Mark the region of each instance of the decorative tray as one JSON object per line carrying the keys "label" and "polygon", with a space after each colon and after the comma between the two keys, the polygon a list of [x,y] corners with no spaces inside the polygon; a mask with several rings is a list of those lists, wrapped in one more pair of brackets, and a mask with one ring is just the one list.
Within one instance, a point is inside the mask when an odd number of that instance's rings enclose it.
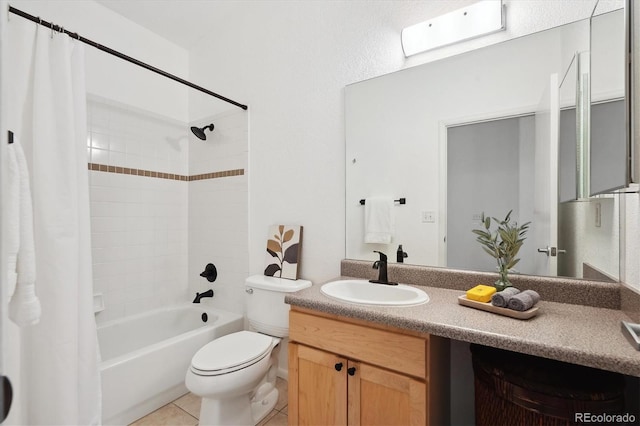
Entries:
{"label": "decorative tray", "polygon": [[506,308],[497,307],[488,302],[480,302],[468,299],[465,294],[458,297],[458,303],[461,305],[482,310],[501,315],[523,320],[529,319],[537,315],[539,307],[534,307],[525,311],[518,311]]}

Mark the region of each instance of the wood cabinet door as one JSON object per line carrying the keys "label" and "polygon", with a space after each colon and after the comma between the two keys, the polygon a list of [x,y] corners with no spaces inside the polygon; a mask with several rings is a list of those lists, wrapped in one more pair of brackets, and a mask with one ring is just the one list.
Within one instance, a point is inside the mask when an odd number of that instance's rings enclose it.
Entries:
{"label": "wood cabinet door", "polygon": [[371,426],[376,425],[427,425],[426,411],[427,391],[425,383],[416,380],[405,376],[362,363],[348,361],[348,422],[350,426],[361,425]]}
{"label": "wood cabinet door", "polygon": [[288,421],[289,425],[346,425],[347,421],[347,360],[334,354],[295,343],[289,343],[289,402]]}

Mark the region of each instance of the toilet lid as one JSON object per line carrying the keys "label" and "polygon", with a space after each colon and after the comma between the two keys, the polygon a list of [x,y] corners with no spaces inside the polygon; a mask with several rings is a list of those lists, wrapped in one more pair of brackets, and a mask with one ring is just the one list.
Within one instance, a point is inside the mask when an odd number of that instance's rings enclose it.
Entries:
{"label": "toilet lid", "polygon": [[192,360],[192,367],[201,371],[208,371],[223,370],[248,363],[263,356],[270,351],[273,341],[272,337],[249,331],[242,331],[223,336],[214,340],[203,347],[195,354]]}

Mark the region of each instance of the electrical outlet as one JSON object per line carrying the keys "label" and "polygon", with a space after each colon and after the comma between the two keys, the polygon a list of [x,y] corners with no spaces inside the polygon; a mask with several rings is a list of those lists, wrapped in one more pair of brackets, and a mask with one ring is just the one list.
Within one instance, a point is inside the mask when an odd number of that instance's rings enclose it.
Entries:
{"label": "electrical outlet", "polygon": [[425,223],[435,223],[435,212],[433,211],[422,211],[421,215],[422,217],[422,222]]}
{"label": "electrical outlet", "polygon": [[480,213],[474,213],[472,216],[472,221],[476,222],[480,222],[482,217],[482,214]]}

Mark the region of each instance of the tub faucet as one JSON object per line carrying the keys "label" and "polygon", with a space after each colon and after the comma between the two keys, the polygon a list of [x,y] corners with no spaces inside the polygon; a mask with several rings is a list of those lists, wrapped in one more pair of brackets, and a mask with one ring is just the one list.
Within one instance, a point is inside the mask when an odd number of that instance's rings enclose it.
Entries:
{"label": "tub faucet", "polygon": [[374,252],[379,253],[380,259],[374,262],[373,267],[374,269],[378,269],[379,275],[377,280],[370,280],[371,283],[390,285],[397,285],[397,282],[389,282],[387,274],[387,256],[383,253],[379,251],[374,250]]}
{"label": "tub faucet", "polygon": [[193,303],[200,303],[200,301],[202,298],[209,297],[213,297],[214,295],[214,293],[212,289],[209,289],[209,290],[202,293],[200,293],[196,292],[196,295],[193,301]]}

